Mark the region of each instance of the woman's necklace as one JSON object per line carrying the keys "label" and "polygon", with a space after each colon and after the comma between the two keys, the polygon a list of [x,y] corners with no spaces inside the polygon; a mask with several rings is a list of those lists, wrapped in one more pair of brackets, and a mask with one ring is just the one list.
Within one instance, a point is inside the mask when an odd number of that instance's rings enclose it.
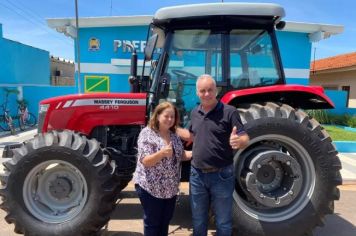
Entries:
{"label": "woman's necklace", "polygon": [[162,138],[166,143],[168,145],[171,141],[170,136],[170,132],[168,132],[170,131],[166,132],[162,133],[164,132],[159,132],[159,133]]}

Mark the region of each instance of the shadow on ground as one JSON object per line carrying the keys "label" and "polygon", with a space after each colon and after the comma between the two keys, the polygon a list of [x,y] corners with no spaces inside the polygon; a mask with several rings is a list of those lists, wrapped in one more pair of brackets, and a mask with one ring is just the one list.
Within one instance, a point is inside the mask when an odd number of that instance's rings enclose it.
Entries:
{"label": "shadow on ground", "polygon": [[314,230],[314,236],[336,236],[334,235],[341,236],[355,236],[356,234],[356,226],[350,222],[343,218],[338,214],[337,213],[332,215],[327,215],[325,219],[325,226],[323,227],[319,227]]}
{"label": "shadow on ground", "polygon": [[[179,235],[181,236],[190,235],[192,231],[192,222],[190,204],[189,199],[189,195],[182,192],[177,203],[173,218],[170,223],[171,224],[169,235]],[[134,201],[130,201],[130,203],[119,203],[124,199],[129,198],[133,200],[138,197],[135,191],[125,191],[121,193],[121,194],[116,208],[111,217],[112,220],[142,220],[143,216],[143,211],[141,205],[138,200]],[[100,236],[122,236],[126,235],[129,236],[144,235],[138,232],[116,231],[108,231],[104,230]],[[214,226],[210,224],[209,230],[213,230]]]}

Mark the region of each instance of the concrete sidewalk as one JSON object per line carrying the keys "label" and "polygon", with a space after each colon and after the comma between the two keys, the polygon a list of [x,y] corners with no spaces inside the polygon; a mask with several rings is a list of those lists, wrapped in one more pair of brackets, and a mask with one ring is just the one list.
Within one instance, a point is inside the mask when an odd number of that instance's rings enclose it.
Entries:
{"label": "concrete sidewalk", "polygon": [[341,173],[343,180],[343,184],[356,184],[356,153],[339,153],[339,155],[342,165]]}
{"label": "concrete sidewalk", "polygon": [[[356,184],[356,153],[339,153],[339,156],[342,163],[342,168],[341,173],[343,180],[343,184]],[[2,156],[3,149],[6,145],[14,143],[20,143],[30,139],[37,133],[37,129],[32,129],[27,131],[18,133],[15,135],[9,135],[0,137],[0,155]]]}

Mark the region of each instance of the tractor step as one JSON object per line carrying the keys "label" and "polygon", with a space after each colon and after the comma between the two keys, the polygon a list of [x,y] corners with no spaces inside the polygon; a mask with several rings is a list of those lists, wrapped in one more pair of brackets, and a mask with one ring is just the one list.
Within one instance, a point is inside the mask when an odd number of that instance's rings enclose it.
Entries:
{"label": "tractor step", "polygon": [[21,147],[23,143],[19,142],[5,142],[0,144],[1,146],[4,145],[4,148],[2,156],[4,158],[12,158],[13,156],[13,149],[15,149]]}

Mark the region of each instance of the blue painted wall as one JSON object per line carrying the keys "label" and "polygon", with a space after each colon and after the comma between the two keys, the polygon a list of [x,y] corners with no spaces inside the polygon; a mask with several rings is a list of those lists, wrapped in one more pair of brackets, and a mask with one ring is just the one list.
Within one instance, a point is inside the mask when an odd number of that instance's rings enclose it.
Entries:
{"label": "blue painted wall", "polygon": [[[17,93],[9,93],[8,96],[8,100],[6,106],[7,109],[11,116],[16,116],[17,112]],[[6,97],[5,87],[1,87],[3,88],[0,88],[0,115],[2,115],[4,114],[4,110],[5,102]],[[17,87],[6,87],[6,89],[12,90],[13,91],[17,91]]]}
{"label": "blue painted wall", "polygon": [[[143,49],[145,45],[146,37],[148,26],[127,26],[125,27],[114,27],[92,28],[84,28],[80,29],[80,40],[81,58],[81,62],[86,63],[110,63],[111,58],[129,59],[131,55],[130,51],[124,52],[121,45],[115,53],[114,49],[114,40],[120,40],[121,42],[124,40],[137,41],[135,43],[137,51],[142,59],[143,54],[141,50]],[[99,39],[100,43],[99,50],[89,50],[89,40],[93,37]]]}
{"label": "blue painted wall", "polygon": [[335,106],[335,108],[333,109],[329,109],[330,113],[337,114],[343,114],[356,115],[356,108],[350,108],[346,107],[347,94],[346,91],[327,90],[325,90],[326,95],[332,100]]}
{"label": "blue painted wall", "polygon": [[34,86],[27,86],[23,88],[23,90],[24,96],[29,98],[29,111],[36,115],[38,114],[39,102],[44,99],[70,94],[74,94],[77,93],[77,88],[74,86],[46,86],[42,87]]}
{"label": "blue painted wall", "polygon": [[[145,46],[148,26],[127,26],[125,27],[119,27],[83,28],[79,30],[80,36],[81,64],[81,92],[84,92],[84,76],[89,75],[105,75],[109,76],[110,86],[110,92],[129,92],[128,76],[129,72],[129,66],[120,66],[111,64],[111,59],[125,59],[129,60],[131,56],[131,52],[126,48],[123,47],[123,41],[130,40],[136,47],[139,59],[143,59],[143,50]],[[103,69],[99,72],[92,73],[85,71],[84,66],[85,63],[97,63],[96,66],[105,68],[110,67],[115,71],[120,70],[114,73],[109,69]],[[95,38],[99,40],[99,50],[89,50],[89,43],[91,38]],[[117,51],[114,47],[114,40],[117,40]],[[78,53],[75,47],[75,55]],[[74,75],[77,81],[77,74]]]}
{"label": "blue painted wall", "polygon": [[[277,31],[277,38],[280,50],[282,61],[283,66],[285,70],[286,78],[286,84],[292,84],[309,85],[309,74],[310,64],[311,48],[312,44],[309,40],[307,33],[288,32],[282,31]],[[300,73],[288,73],[288,70],[296,70]],[[301,77],[301,71],[303,75]]]}
{"label": "blue painted wall", "polygon": [[310,65],[311,49],[311,44],[309,41],[308,34],[304,33],[277,31],[277,38],[284,68],[307,69],[309,69]]}
{"label": "blue painted wall", "polygon": [[2,43],[2,49],[0,53],[1,57],[0,84],[11,84],[15,85],[24,84],[38,85],[49,84],[50,79],[49,78],[50,74],[49,53],[48,51],[43,50],[29,46],[7,39],[3,39],[1,45]]}
{"label": "blue painted wall", "polygon": [[[0,101],[0,105],[5,103],[6,94],[5,89],[9,89],[17,91],[22,91],[23,99],[28,102],[30,111],[37,116],[38,110],[38,105],[40,100],[51,97],[56,96],[73,93],[77,90],[75,86],[67,87],[54,87],[50,86],[50,65],[49,52],[44,50],[25,45],[2,37],[2,26],[0,23]],[[17,116],[17,103],[18,97],[17,93],[10,93],[8,96],[7,108],[12,116]],[[0,114],[3,114],[3,110],[1,105],[0,110]]]}

